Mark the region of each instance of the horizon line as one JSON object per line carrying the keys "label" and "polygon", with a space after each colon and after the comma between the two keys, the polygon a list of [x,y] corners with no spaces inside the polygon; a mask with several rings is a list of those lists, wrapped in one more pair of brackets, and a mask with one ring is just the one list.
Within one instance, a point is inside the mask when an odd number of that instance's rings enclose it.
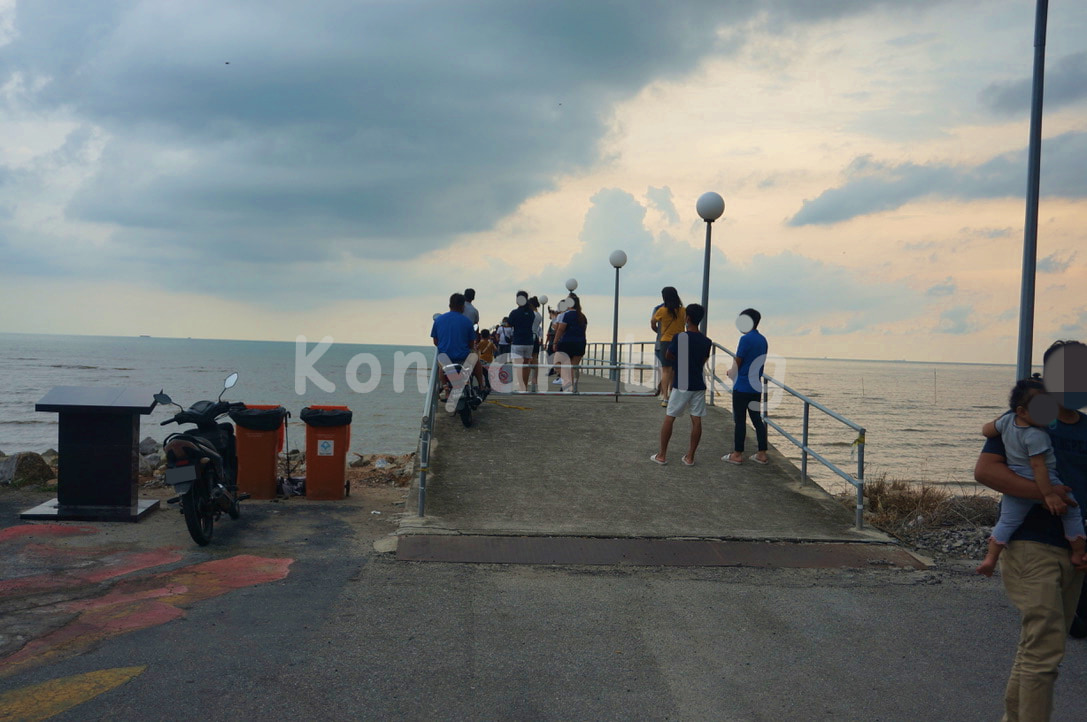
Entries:
{"label": "horizon line", "polygon": [[[103,334],[74,334],[19,332],[0,331],[0,335],[17,336],[40,336],[117,339],[141,339],[212,341],[267,343],[297,343],[289,340],[220,338],[208,337],[174,337],[143,334],[129,335]],[[992,366],[1005,367],[1016,367],[1017,363],[1011,362],[1004,363],[996,362],[893,359],[795,356],[785,356],[786,359],[816,361],[922,364]],[[346,341],[337,343],[343,343],[348,345],[394,347],[429,348],[428,344],[389,344]],[[1033,363],[1032,367],[1042,368],[1042,364]],[[593,342],[609,345],[605,342]]]}

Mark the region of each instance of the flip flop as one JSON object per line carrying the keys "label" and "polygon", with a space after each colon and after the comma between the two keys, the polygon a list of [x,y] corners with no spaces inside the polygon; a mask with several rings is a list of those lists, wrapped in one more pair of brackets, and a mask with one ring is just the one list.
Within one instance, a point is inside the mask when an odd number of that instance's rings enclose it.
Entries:
{"label": "flip flop", "polygon": [[694,461],[688,461],[688,459],[687,455],[684,455],[681,459],[682,463],[686,466],[692,466],[694,465]]}
{"label": "flip flop", "polygon": [[735,465],[742,465],[743,461],[741,460],[735,460],[731,458],[731,455],[727,454],[721,458],[722,460]]}
{"label": "flip flop", "polygon": [[659,465],[667,465],[667,461],[662,461],[657,458],[659,454],[655,453],[650,457],[650,460]]}
{"label": "flip flop", "polygon": [[764,460],[760,460],[760,459],[756,457],[752,457],[752,461],[761,465],[766,465],[769,463],[769,459]]}

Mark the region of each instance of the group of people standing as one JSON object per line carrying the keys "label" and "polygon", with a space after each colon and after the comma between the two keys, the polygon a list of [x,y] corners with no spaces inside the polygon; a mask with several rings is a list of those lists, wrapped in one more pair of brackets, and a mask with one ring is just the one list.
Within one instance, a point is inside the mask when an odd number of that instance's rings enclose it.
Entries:
{"label": "group of people standing", "polygon": [[[699,329],[706,313],[700,303],[684,306],[676,289],[670,286],[662,289],[662,303],[654,308],[649,325],[657,334],[655,353],[661,368],[660,383],[657,390],[666,413],[660,432],[660,449],[649,458],[659,465],[667,465],[667,450],[676,418],[687,412],[692,417],[692,428],[688,450],[680,459],[684,465],[693,466],[702,431],[701,421],[706,409],[705,396],[707,390],[704,367],[712,352],[713,344]],[[761,416],[762,375],[769,345],[758,329],[762,315],[752,307],[741,312],[738,323],[742,334],[728,376],[733,382],[732,396],[734,425],[733,451],[721,459],[736,465],[744,463],[747,423],[749,417],[756,433],[757,453],[750,459],[759,464],[768,464],[768,442],[766,425]]]}
{"label": "group of people standing", "polygon": [[[474,305],[476,291],[469,287],[463,294],[455,293],[450,298],[450,312],[436,317],[430,336],[440,352],[448,356],[453,363],[462,363],[473,350],[482,363],[477,365],[483,386],[490,386],[490,373],[483,373],[497,360],[502,363],[510,362],[514,367],[514,388],[520,391],[537,390],[535,369],[540,365],[541,351],[546,352],[546,364],[555,367],[550,373],[558,376],[553,383],[562,385],[564,391],[571,391],[576,381],[577,369],[585,353],[587,320],[582,310],[580,298],[572,291],[557,310],[549,309],[550,322],[545,335],[540,299],[522,290],[515,295],[515,307],[493,328],[480,328],[478,311]],[[458,314],[468,321],[468,326],[459,318],[446,318],[450,314]]]}

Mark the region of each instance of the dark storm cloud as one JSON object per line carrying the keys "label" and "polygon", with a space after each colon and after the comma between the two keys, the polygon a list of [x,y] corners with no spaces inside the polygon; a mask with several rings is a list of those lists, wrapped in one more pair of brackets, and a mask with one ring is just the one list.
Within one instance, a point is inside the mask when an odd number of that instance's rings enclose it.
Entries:
{"label": "dark storm cloud", "polygon": [[[0,65],[30,81],[50,80],[25,100],[39,110],[64,110],[81,122],[103,128],[110,136],[96,177],[78,193],[67,210],[71,218],[145,229],[181,229],[211,247],[240,230],[262,234],[266,245],[306,238],[311,255],[328,251],[329,238],[351,238],[359,255],[406,258],[442,245],[458,234],[486,229],[526,198],[549,188],[555,176],[593,163],[611,103],[633,94],[653,78],[688,71],[717,46],[715,23],[703,22],[713,4],[660,1],[631,11],[621,3],[278,3],[243,6],[233,4],[19,3],[14,43],[0,49]],[[732,15],[750,14],[738,2]]]}
{"label": "dark storm cloud", "polygon": [[[1024,196],[1026,191],[1027,157],[1025,149],[995,157],[975,167],[908,163],[894,165],[880,162],[867,155],[856,159],[845,169],[846,183],[839,187],[828,189],[815,199],[804,201],[800,210],[787,223],[792,226],[835,224],[855,217],[896,209],[912,201],[930,197],[964,200]],[[1070,132],[1042,141],[1041,194],[1050,197],[1087,198],[1087,175],[1082,171],[1087,164],[1087,133]]]}
{"label": "dark storm cloud", "polygon": [[[1059,108],[1087,99],[1087,51],[1063,57],[1051,68],[1047,68],[1044,77],[1044,105],[1047,110]],[[983,105],[998,113],[1008,115],[1019,113],[1028,113],[1031,107],[1032,87],[1032,78],[1028,77],[1009,82],[994,83],[986,87],[980,94],[980,99]]]}
{"label": "dark storm cloud", "polygon": [[328,239],[350,238],[358,255],[406,258],[445,244],[458,234],[486,229],[526,198],[549,188],[555,176],[592,164],[612,103],[632,95],[652,79],[689,71],[708,53],[721,50],[717,28],[745,22],[761,11],[776,26],[857,12],[880,3],[857,0],[821,3],[647,2],[633,9],[624,3],[396,2],[138,3],[106,1],[87,4],[39,1],[17,4],[14,41],[0,48],[1,85],[18,75],[27,91],[21,102],[38,111],[65,111],[76,121],[104,129],[109,139],[97,172],[67,209],[71,218],[145,229],[181,229],[202,244],[219,246],[239,229],[262,236],[267,244],[289,245],[303,235],[311,255],[325,252]]}

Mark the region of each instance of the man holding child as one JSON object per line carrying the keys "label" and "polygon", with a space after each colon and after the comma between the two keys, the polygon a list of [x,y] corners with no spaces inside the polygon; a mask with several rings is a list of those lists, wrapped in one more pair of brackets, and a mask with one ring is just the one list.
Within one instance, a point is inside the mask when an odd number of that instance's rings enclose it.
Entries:
{"label": "man holding child", "polygon": [[[1021,637],[1004,696],[1005,721],[1049,720],[1058,668],[1064,655],[1066,635],[1083,636],[1087,607],[1081,594],[1087,562],[1074,566],[1060,520],[1040,504],[1032,508],[1001,554],[1001,571],[1006,593],[1021,615]],[[1058,414],[1048,428],[1061,481],[1079,502],[1081,516],[1087,508],[1087,416],[1074,409],[1084,407],[1082,393],[1062,393],[1058,390],[1086,388],[1086,379],[1073,376],[1087,374],[1087,346],[1077,341],[1058,341],[1047,350],[1044,357],[1046,390],[1058,400]],[[975,468],[975,480],[992,489],[1019,497],[1042,499],[1038,485],[1010,471],[1003,442],[999,436],[987,440]]]}

